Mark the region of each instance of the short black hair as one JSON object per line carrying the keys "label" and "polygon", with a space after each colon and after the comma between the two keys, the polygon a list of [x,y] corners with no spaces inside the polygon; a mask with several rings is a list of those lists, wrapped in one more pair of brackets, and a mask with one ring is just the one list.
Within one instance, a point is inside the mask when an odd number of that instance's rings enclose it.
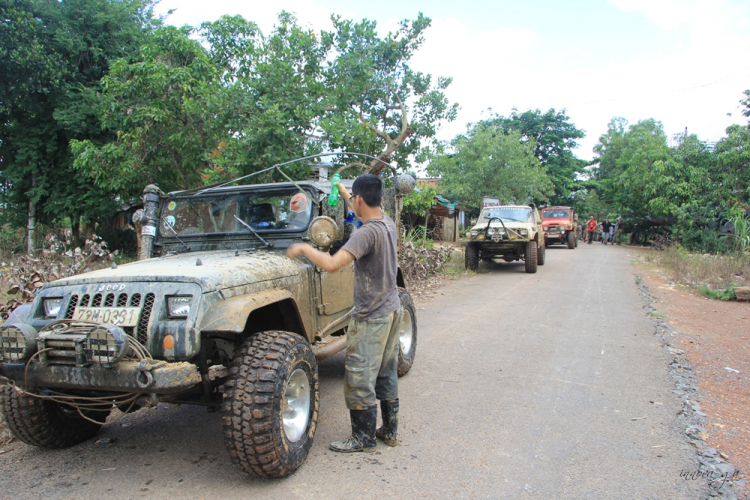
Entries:
{"label": "short black hair", "polygon": [[358,177],[355,180],[352,187],[352,194],[355,195],[361,196],[367,205],[372,208],[378,207],[381,205],[383,194],[383,182],[378,176],[371,174],[365,174]]}

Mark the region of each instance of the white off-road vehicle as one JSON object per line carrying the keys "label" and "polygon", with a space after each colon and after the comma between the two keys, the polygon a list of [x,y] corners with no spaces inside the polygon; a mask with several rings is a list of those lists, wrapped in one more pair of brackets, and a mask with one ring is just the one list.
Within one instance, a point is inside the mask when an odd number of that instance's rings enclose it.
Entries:
{"label": "white off-road vehicle", "polygon": [[545,261],[545,247],[543,239],[542,220],[535,206],[509,205],[483,208],[477,223],[470,231],[470,238],[465,251],[465,264],[467,269],[473,270],[477,269],[480,259],[488,261],[501,258],[508,263],[524,259],[526,272],[535,274],[538,265],[543,265]]}

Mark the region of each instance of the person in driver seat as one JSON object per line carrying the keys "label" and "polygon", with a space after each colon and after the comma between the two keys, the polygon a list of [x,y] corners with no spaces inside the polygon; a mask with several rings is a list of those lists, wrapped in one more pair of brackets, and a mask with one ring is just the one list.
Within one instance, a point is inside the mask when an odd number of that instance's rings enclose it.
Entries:
{"label": "person in driver seat", "polygon": [[310,211],[309,202],[307,195],[301,192],[299,192],[291,197],[290,202],[290,213],[287,222],[289,227],[304,228],[308,223]]}

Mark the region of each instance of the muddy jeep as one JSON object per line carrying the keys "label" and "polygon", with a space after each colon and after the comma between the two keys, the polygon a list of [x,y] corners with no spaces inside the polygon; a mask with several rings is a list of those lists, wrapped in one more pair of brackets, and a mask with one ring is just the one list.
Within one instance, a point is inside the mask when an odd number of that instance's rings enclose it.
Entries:
{"label": "muddy jeep", "polygon": [[507,262],[517,261],[523,259],[525,263],[525,269],[527,273],[535,273],[538,265],[544,265],[545,259],[545,247],[543,243],[542,223],[536,208],[532,206],[507,205],[483,208],[476,225],[470,231],[470,239],[467,243],[465,251],[465,265],[467,269],[477,270],[480,259],[488,261],[500,258]]}
{"label": "muddy jeep", "polygon": [[[72,446],[96,435],[113,406],[126,413],[162,402],[202,405],[212,411],[221,410],[225,444],[233,461],[246,471],[264,477],[284,477],[295,471],[304,461],[313,442],[319,411],[319,384],[317,362],[345,349],[347,329],[353,306],[353,265],[328,274],[302,256],[289,260],[285,250],[294,242],[305,241],[334,254],[356,229],[341,200],[336,207],[328,205],[330,182],[303,181],[213,188],[164,194],[154,186],[146,187],[142,215],[142,260],[51,282],[41,289],[32,304],[17,309],[0,330],[0,408],[17,439],[46,449]],[[400,270],[398,284],[405,318],[400,328],[399,376],[406,374],[413,364],[417,343],[417,318]],[[384,193],[384,207],[397,222],[402,195],[414,188],[413,178],[401,176]]]}
{"label": "muddy jeep", "polygon": [[542,222],[544,233],[544,242],[546,247],[555,244],[566,244],[570,250],[577,248],[578,234],[578,214],[570,207],[556,206],[542,209]]}

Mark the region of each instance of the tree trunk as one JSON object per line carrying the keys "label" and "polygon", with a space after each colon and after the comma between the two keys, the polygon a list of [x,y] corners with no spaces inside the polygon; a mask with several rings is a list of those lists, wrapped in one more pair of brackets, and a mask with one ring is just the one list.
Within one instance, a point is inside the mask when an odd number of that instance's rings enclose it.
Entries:
{"label": "tree trunk", "polygon": [[30,199],[28,209],[28,219],[27,232],[28,236],[27,243],[27,255],[32,256],[34,252],[34,242],[35,220],[35,215],[36,207],[34,203]]}
{"label": "tree trunk", "polygon": [[71,222],[71,245],[75,248],[80,246],[80,220],[72,217],[71,220],[75,222]]}
{"label": "tree trunk", "polygon": [[[34,252],[34,242],[35,220],[36,207],[34,201],[33,203],[33,198],[29,198],[28,212],[27,235],[28,236],[27,243],[27,255],[32,256]],[[33,192],[35,184],[35,177],[32,172],[31,181],[31,191],[33,196]]]}

